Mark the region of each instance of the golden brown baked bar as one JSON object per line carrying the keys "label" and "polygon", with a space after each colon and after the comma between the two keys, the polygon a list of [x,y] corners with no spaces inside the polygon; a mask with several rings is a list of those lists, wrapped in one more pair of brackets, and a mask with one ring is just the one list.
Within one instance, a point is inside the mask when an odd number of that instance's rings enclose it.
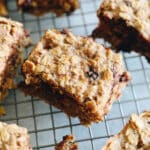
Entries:
{"label": "golden brown baked bar", "polygon": [[6,6],[5,0],[0,0],[0,16],[7,16],[8,14]]}
{"label": "golden brown baked bar", "polygon": [[132,50],[136,51],[145,56],[150,60],[150,0],[103,0],[103,1],[100,7],[97,12],[97,15],[100,21],[100,22],[98,26],[93,32],[93,36],[96,37],[101,37],[108,41],[112,44],[112,47],[118,50],[122,50],[130,52]]}
{"label": "golden brown baked bar", "polygon": [[74,137],[71,135],[67,135],[65,136],[64,136],[62,141],[58,144],[56,145],[55,150],[78,150],[78,144],[74,142]]}
{"label": "golden brown baked bar", "polygon": [[139,115],[133,114],[132,114],[130,119],[129,121],[120,133],[116,135],[109,139],[105,146],[101,149],[104,150],[150,150],[150,111],[147,111],[138,116]]}
{"label": "golden brown baked bar", "polygon": [[1,122],[0,123],[0,150],[32,150],[31,146],[30,145],[28,132],[26,128],[20,127],[15,124],[8,124]]}
{"label": "golden brown baked bar", "polygon": [[23,29],[23,25],[20,23],[13,21],[9,19],[6,19],[2,17],[0,17],[0,100],[1,100],[7,95],[8,89],[10,89],[14,87],[13,78],[15,75],[16,74],[15,71],[17,67],[21,62],[21,52],[22,52],[24,47],[25,47],[29,44],[29,40],[27,32]]}
{"label": "golden brown baked bar", "polygon": [[52,12],[56,13],[57,16],[61,15],[65,13],[69,13],[73,11],[78,8],[79,8],[79,4],[78,0],[43,0],[45,1],[37,0],[18,0],[18,5],[19,9],[20,9],[26,12],[31,13],[38,16],[42,15],[47,12]]}
{"label": "golden brown baked bar", "polygon": [[104,115],[108,113],[113,102],[117,100],[120,95],[123,88],[127,83],[130,78],[129,74],[125,71],[121,55],[113,52],[109,49],[104,48],[103,46],[95,42],[94,42],[92,38],[75,36],[70,31],[64,30],[61,32],[57,30],[48,30],[40,41],[36,44],[28,58],[24,63],[22,67],[22,72],[25,78],[25,84],[22,83],[22,89],[25,93],[30,95],[39,97],[46,100],[46,101],[60,109],[66,113],[70,116],[78,116],[82,124],[86,125],[103,120]]}

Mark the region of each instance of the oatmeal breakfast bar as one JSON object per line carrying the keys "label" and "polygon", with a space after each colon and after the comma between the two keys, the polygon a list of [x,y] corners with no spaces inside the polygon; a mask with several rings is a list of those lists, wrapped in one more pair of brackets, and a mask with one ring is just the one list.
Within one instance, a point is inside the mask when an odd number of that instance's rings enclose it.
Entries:
{"label": "oatmeal breakfast bar", "polygon": [[147,57],[147,58],[150,62],[150,0],[103,0],[103,1],[100,7],[97,12],[97,15],[100,21],[98,26],[93,32],[93,37],[101,37],[108,41],[112,44],[112,47],[118,50],[123,50],[129,52],[133,50]]}
{"label": "oatmeal breakfast bar", "polygon": [[8,14],[6,6],[5,0],[0,0],[0,16],[7,16]]}
{"label": "oatmeal breakfast bar", "polygon": [[8,124],[1,122],[0,123],[0,150],[32,150],[31,146],[30,145],[28,132],[26,128],[20,127],[15,124]]}
{"label": "oatmeal breakfast bar", "polygon": [[129,121],[120,133],[114,136],[108,140],[106,145],[101,149],[104,150],[150,150],[150,111],[147,111],[138,116],[139,115],[133,114],[132,114],[130,119]]}
{"label": "oatmeal breakfast bar", "polygon": [[107,49],[98,43],[94,42],[92,38],[75,36],[70,31],[66,30],[61,31],[55,30],[48,30],[40,41],[36,45],[33,49],[28,58],[24,63],[22,67],[22,72],[25,79],[24,83],[20,83],[20,89],[28,95],[39,97],[46,100],[49,103],[55,106],[60,109],[66,113],[70,116],[78,116],[82,124],[87,125],[91,124],[93,122],[98,122],[103,120],[104,115],[108,113],[113,102],[117,100],[120,95],[123,88],[127,83],[130,78],[130,76],[124,67],[121,55],[113,52],[109,49]]}
{"label": "oatmeal breakfast bar", "polygon": [[62,141],[56,145],[55,150],[78,150],[78,144],[74,142],[74,137],[71,135],[68,135],[64,136]]}
{"label": "oatmeal breakfast bar", "polygon": [[14,87],[13,78],[15,75],[16,74],[15,71],[17,67],[21,62],[21,52],[22,52],[24,47],[25,47],[29,44],[30,40],[29,40],[27,32],[23,29],[23,25],[22,24],[12,20],[1,17],[0,18],[0,100],[1,100],[7,95],[8,89],[10,89]]}
{"label": "oatmeal breakfast bar", "polygon": [[52,12],[56,13],[57,16],[59,16],[65,13],[69,13],[74,11],[75,9],[79,8],[79,1],[77,0],[43,0],[45,1],[37,0],[18,0],[18,8],[23,11],[31,13],[38,16],[42,15],[47,12]]}

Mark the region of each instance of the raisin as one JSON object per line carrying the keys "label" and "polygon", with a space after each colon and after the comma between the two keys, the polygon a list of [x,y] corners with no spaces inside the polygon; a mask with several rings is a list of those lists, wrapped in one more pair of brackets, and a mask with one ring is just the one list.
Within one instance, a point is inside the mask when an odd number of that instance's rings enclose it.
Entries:
{"label": "raisin", "polygon": [[130,80],[130,79],[126,72],[125,72],[121,75],[120,76],[119,82],[126,82]]}
{"label": "raisin", "polygon": [[137,147],[138,149],[143,147],[143,144],[140,140],[137,145]]}
{"label": "raisin", "polygon": [[96,80],[98,78],[99,74],[95,71],[94,71],[93,67],[92,69],[91,67],[87,73],[87,75],[88,77],[94,79],[92,80]]}

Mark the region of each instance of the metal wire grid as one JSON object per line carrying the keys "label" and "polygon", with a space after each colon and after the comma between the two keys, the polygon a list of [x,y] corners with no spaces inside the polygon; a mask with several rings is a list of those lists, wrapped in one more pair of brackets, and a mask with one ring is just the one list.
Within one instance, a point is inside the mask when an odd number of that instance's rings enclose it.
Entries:
{"label": "metal wire grid", "polygon": [[[76,140],[79,144],[79,150],[99,150],[106,142],[107,138],[119,132],[123,127],[131,113],[140,113],[145,110],[150,110],[150,66],[147,62],[144,57],[140,57],[135,53],[128,54],[123,52],[124,61],[127,68],[131,73],[133,78],[131,82],[125,89],[121,98],[118,102],[114,103],[110,113],[105,117],[105,121],[98,124],[94,124],[89,128],[84,127],[80,125],[77,118],[69,118],[63,113],[59,110],[53,107],[46,104],[42,101],[38,99],[33,98],[29,96],[25,97],[24,94],[17,90],[11,90],[8,96],[4,102],[5,107],[7,112],[7,115],[0,118],[0,120],[10,123],[16,123],[27,128],[28,128],[30,134],[31,142],[34,150],[53,150],[56,143],[60,141],[64,135],[72,133],[76,136]],[[64,28],[68,28],[72,30],[75,34],[80,35],[87,35],[91,34],[91,31],[95,28],[98,21],[96,17],[96,11],[101,1],[99,0],[80,0],[81,8],[75,12],[70,16],[63,16],[58,18],[53,14],[49,13],[42,17],[37,17],[27,14],[18,14],[15,0],[7,0],[7,3],[9,10],[10,17],[16,20],[23,22],[26,28],[30,29],[32,40],[33,38],[33,44],[39,40],[43,33],[47,29],[57,28],[59,29]],[[107,46],[107,43],[102,40],[99,41]],[[31,48],[26,51],[28,55]]]}

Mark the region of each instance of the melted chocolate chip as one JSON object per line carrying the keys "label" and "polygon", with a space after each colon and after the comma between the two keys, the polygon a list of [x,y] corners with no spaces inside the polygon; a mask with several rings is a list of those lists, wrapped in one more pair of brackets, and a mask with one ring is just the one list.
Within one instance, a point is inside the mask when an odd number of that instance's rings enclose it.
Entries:
{"label": "melted chocolate chip", "polygon": [[90,69],[87,73],[87,75],[88,77],[94,79],[92,80],[96,80],[98,77],[99,76],[97,72],[93,70],[95,69],[91,68]]}

